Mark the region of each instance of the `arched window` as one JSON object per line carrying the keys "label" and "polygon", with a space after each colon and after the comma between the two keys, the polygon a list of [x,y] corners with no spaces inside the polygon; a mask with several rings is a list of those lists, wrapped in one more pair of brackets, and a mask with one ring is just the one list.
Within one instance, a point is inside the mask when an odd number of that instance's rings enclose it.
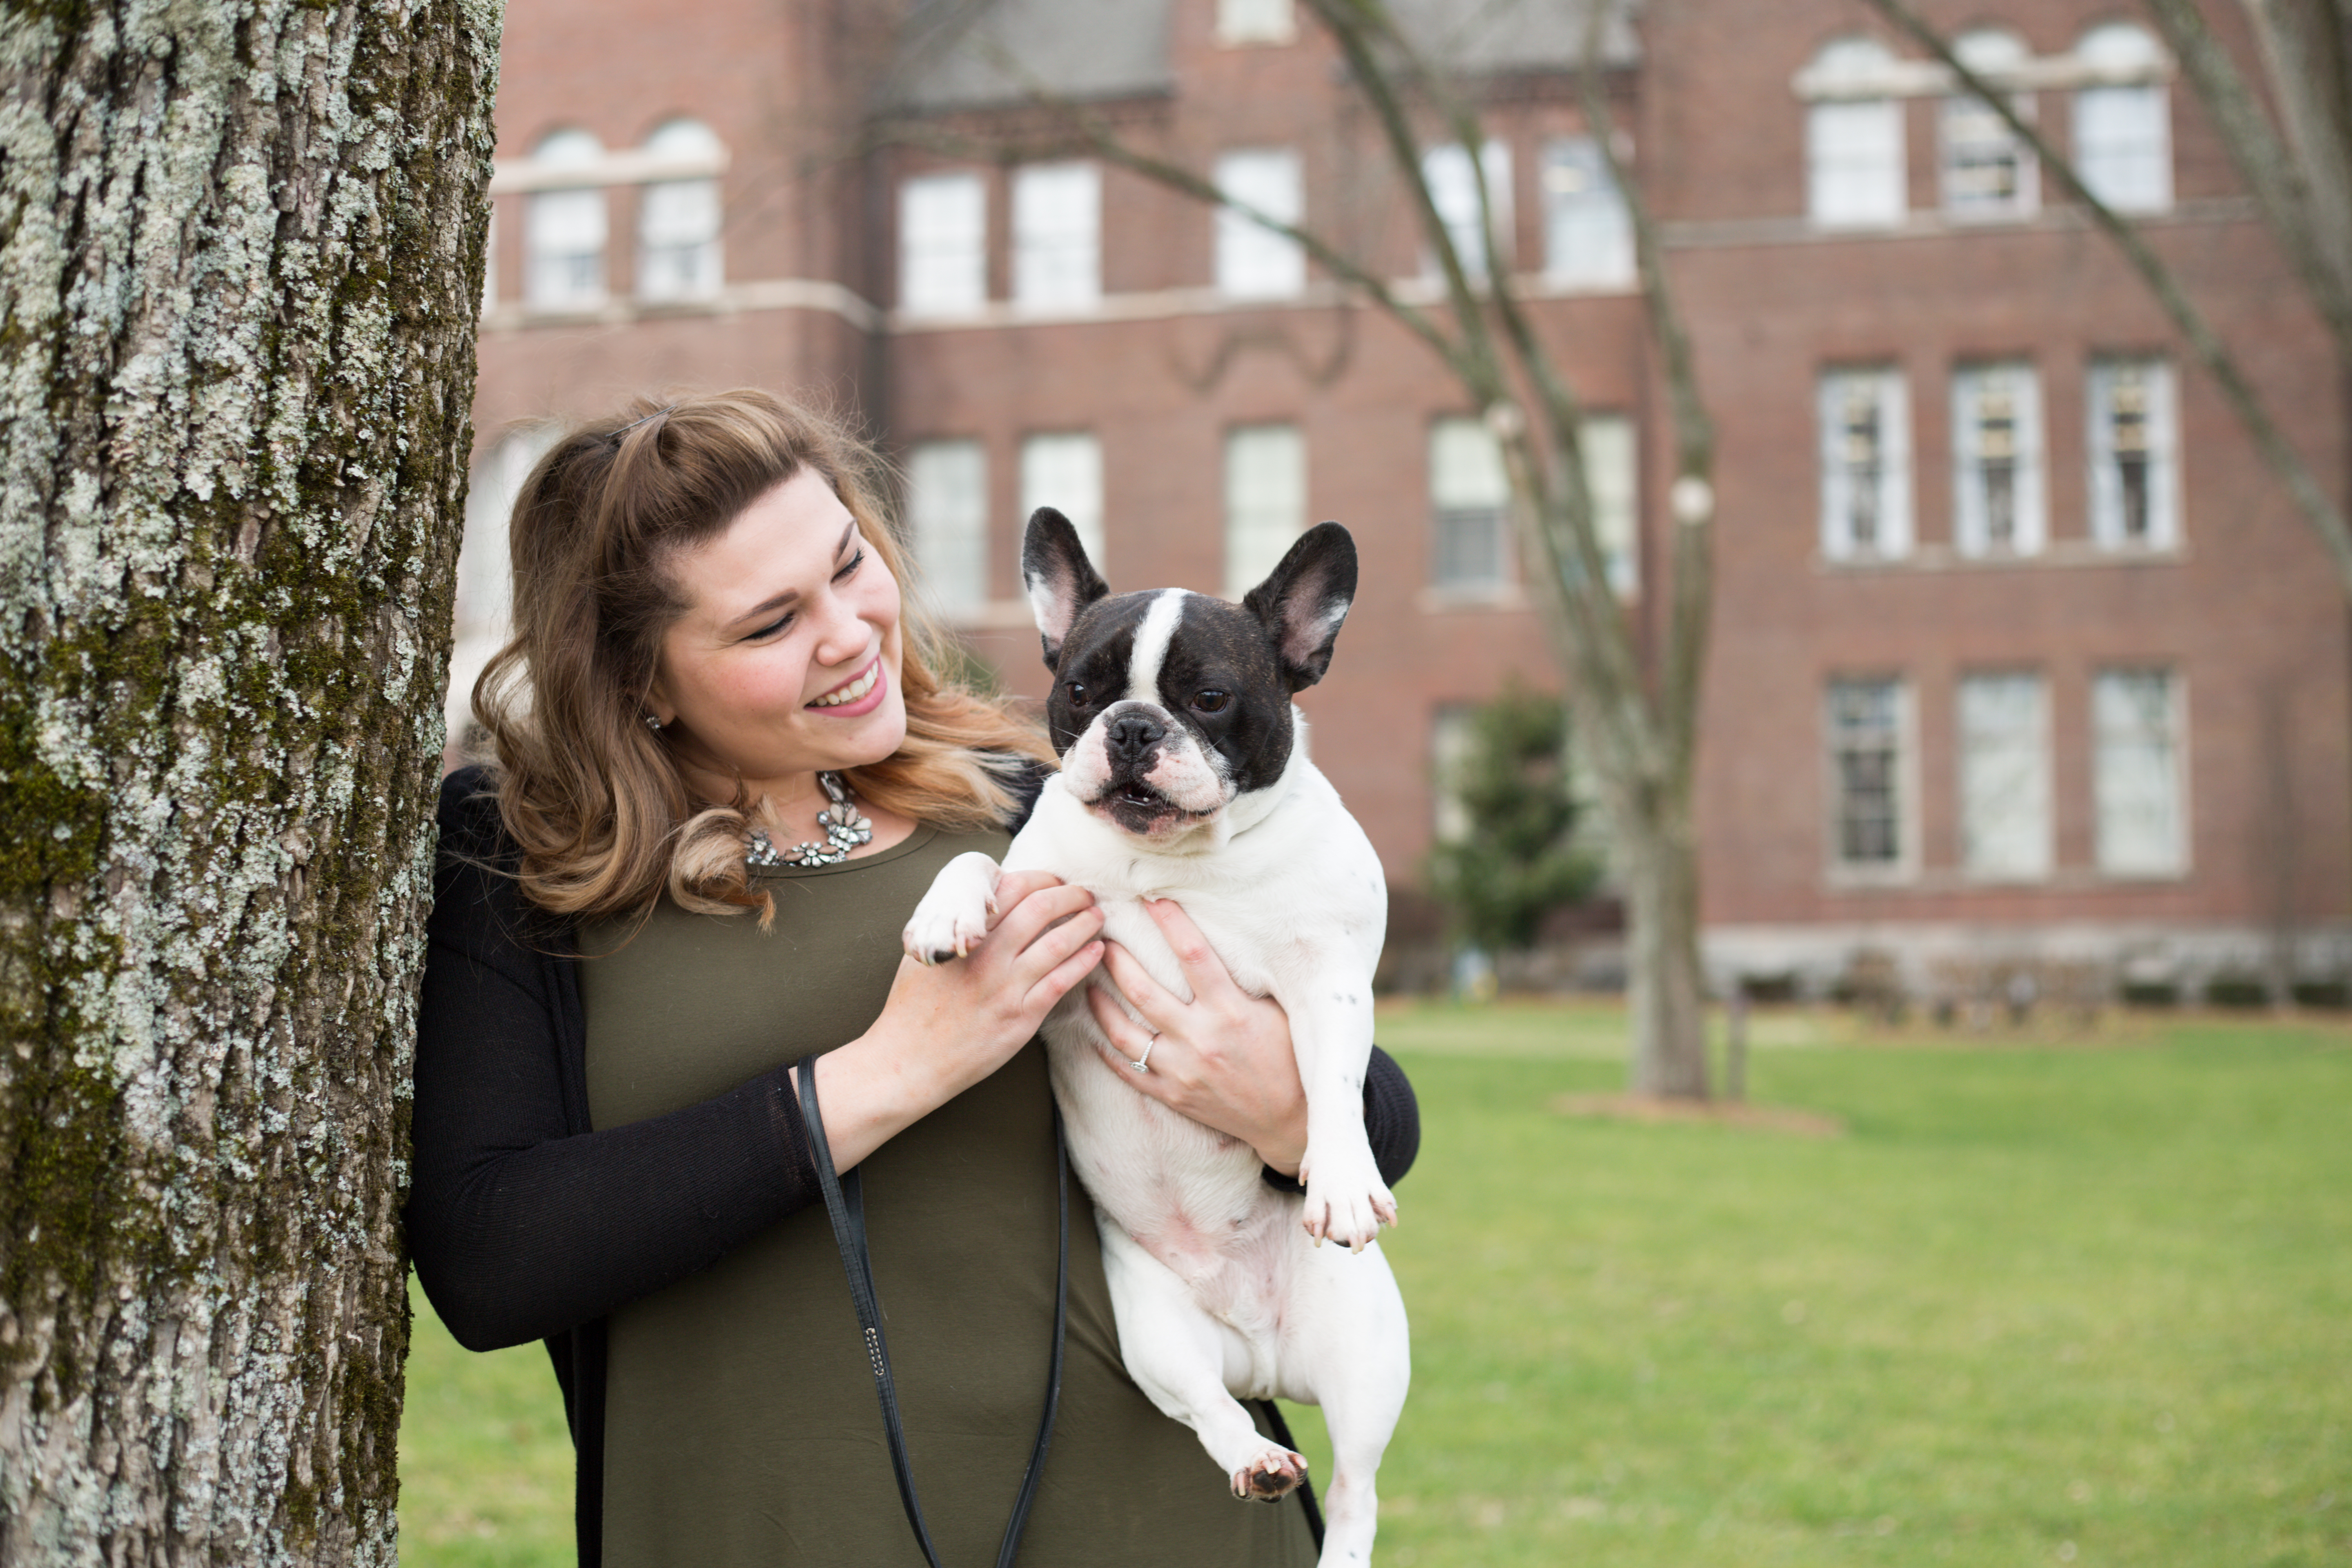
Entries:
{"label": "arched window", "polygon": [[1895,61],[1885,47],[1870,38],[1848,37],[1827,44],[1800,79],[1801,89],[1811,100],[1807,119],[1808,212],[1813,222],[1823,226],[1859,227],[1899,225],[1907,209],[1903,104],[1885,89]]}
{"label": "arched window", "polygon": [[[642,299],[657,301],[707,299],[719,293],[721,284],[719,184],[715,177],[654,180],[644,187],[640,201],[637,291]],[[645,153],[664,160],[717,164],[724,153],[719,139],[707,126],[688,118],[661,124],[646,141]]]}
{"label": "arched window", "polygon": [[[1945,99],[1940,117],[1943,200],[1948,214],[1971,220],[2030,216],[2038,206],[2038,163],[1993,106],[1965,92]],[[1961,35],[1954,43],[1954,53],[1974,71],[1995,80],[2030,62],[2030,51],[2015,35],[1994,29],[1979,29]]]}
{"label": "arched window", "polygon": [[2130,23],[2112,23],[2090,30],[2077,44],[2074,55],[2086,82],[2074,96],[2073,153],[2077,172],[2093,195],[2115,209],[2137,212],[2167,210],[2173,203],[2168,94],[2162,79],[2169,62],[2157,40],[2144,29]]}
{"label": "arched window", "polygon": [[[601,305],[605,296],[605,251],[608,221],[605,192],[599,186],[586,183],[579,186],[538,190],[528,197],[526,299],[532,309],[573,310]],[[548,169],[592,169],[602,163],[605,155],[601,142],[586,131],[570,129],[554,132],[541,141],[533,154],[533,163]]]}

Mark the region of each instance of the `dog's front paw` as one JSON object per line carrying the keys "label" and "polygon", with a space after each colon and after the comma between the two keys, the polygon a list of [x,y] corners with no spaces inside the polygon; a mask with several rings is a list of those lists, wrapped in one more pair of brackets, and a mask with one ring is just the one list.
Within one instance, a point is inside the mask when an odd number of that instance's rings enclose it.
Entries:
{"label": "dog's front paw", "polygon": [[1311,1149],[1300,1170],[1307,1191],[1303,1216],[1304,1228],[1319,1244],[1328,1238],[1357,1251],[1378,1238],[1381,1225],[1396,1223],[1397,1210],[1393,1195],[1381,1177],[1368,1152],[1318,1163]]}
{"label": "dog's front paw", "polygon": [[1296,1489],[1305,1479],[1308,1464],[1303,1456],[1277,1446],[1271,1446],[1235,1471],[1231,1479],[1234,1494],[1238,1499],[1274,1502]]}
{"label": "dog's front paw", "polygon": [[943,877],[924,898],[901,934],[905,952],[929,966],[967,955],[987,932],[991,900],[984,890],[970,886],[960,886]]}

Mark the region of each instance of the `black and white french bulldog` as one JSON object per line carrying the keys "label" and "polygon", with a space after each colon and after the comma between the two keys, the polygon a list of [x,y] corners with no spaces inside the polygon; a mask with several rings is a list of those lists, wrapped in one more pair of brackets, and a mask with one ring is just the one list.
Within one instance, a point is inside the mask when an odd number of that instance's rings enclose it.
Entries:
{"label": "black and white french bulldog", "polygon": [[[1173,898],[1198,926],[1244,991],[1274,997],[1286,1011],[1309,1110],[1304,1197],[1268,1187],[1252,1149],[1162,1107],[1097,1052],[1100,1031],[1079,991],[1068,994],[1043,1026],[1074,1166],[1095,1202],[1125,1366],[1159,1408],[1192,1427],[1239,1497],[1276,1499],[1297,1488],[1307,1462],[1258,1433],[1238,1398],[1282,1397],[1322,1405],[1335,1450],[1322,1567],[1368,1563],[1376,1528],[1375,1472],[1406,1398],[1410,1355],[1404,1305],[1376,1238],[1396,1210],[1366,1141],[1360,1096],[1373,1035],[1371,982],[1385,927],[1385,883],[1374,849],[1307,753],[1292,695],[1323,678],[1356,587],[1357,556],[1347,531],[1328,521],[1306,533],[1240,605],[1179,589],[1111,595],[1063,515],[1042,508],[1027,526],[1023,574],[1055,680],[1047,718],[1062,763],[1003,864],[965,854],[944,868],[905,931],[907,951],[926,963],[950,961],[980,941],[1001,872],[1041,868],[1095,892],[1112,939],[1176,995],[1191,995],[1174,954],[1141,900]],[[1099,969],[1089,982],[1118,993]]]}

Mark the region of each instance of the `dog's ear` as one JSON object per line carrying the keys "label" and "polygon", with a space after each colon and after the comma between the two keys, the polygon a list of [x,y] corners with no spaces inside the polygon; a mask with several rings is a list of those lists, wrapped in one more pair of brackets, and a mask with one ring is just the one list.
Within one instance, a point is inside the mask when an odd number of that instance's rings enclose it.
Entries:
{"label": "dog's ear", "polygon": [[1266,580],[1244,596],[1243,606],[1256,615],[1273,637],[1288,689],[1294,693],[1318,683],[1328,670],[1337,637],[1350,607],[1358,579],[1357,553],[1349,531],[1335,521],[1324,521],[1297,540]]}
{"label": "dog's ear", "polygon": [[1049,669],[1057,668],[1062,644],[1081,611],[1108,594],[1108,586],[1091,563],[1074,526],[1059,510],[1041,507],[1032,515],[1027,526],[1022,555],[1024,590],[1041,635],[1045,663]]}

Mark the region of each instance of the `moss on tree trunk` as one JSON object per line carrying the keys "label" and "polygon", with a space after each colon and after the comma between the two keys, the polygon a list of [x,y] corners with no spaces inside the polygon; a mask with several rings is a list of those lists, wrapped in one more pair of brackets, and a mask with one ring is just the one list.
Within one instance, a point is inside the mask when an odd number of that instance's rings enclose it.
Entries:
{"label": "moss on tree trunk", "polygon": [[452,574],[465,479],[500,8],[496,0],[100,4],[11,4],[0,18],[0,1563],[391,1563],[394,1553],[394,1451],[407,1327],[398,1235],[411,1040],[429,877]]}

